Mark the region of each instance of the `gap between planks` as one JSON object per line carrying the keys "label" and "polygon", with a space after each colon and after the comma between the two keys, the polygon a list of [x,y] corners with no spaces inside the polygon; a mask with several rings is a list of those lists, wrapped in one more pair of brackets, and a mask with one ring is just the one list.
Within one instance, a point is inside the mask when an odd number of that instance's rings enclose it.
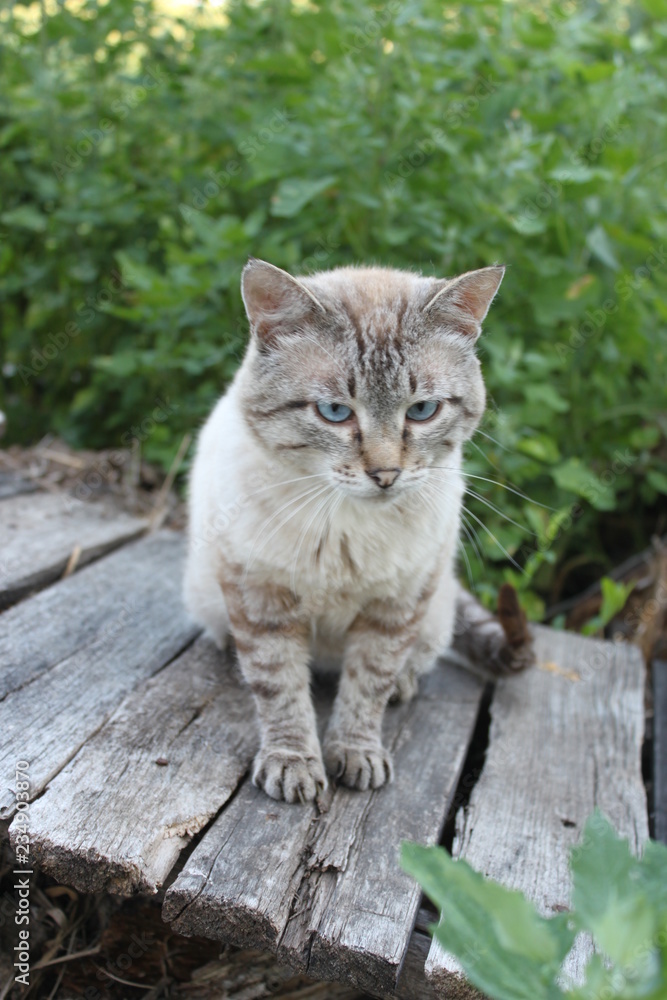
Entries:
{"label": "gap between planks", "polygon": [[[632,645],[587,639],[578,635],[537,628],[538,668],[524,675],[519,683],[499,680],[491,706],[491,727],[485,764],[466,808],[458,812],[452,856],[463,858],[488,877],[525,893],[546,916],[569,906],[570,880],[568,862],[570,848],[578,843],[585,821],[598,806],[637,853],[648,836],[647,807],[641,769],[641,755],[644,727],[645,666],[640,651]],[[455,961],[433,943],[426,966],[427,980],[446,997],[467,1000],[480,995],[465,982]],[[565,966],[565,974],[578,980],[591,951],[587,941],[579,938]]]}

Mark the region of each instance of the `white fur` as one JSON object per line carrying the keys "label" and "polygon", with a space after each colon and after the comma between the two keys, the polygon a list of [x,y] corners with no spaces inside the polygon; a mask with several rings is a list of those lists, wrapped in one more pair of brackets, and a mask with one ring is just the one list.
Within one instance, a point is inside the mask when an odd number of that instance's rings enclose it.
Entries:
{"label": "white fur", "polygon": [[[313,474],[312,463],[267,452],[247,427],[238,404],[246,369],[242,368],[228,391],[214,409],[202,431],[191,476],[189,547],[185,581],[185,602],[192,616],[207,628],[218,644],[223,645],[230,627],[219,580],[222,559],[243,565],[249,581],[286,585],[299,596],[312,621],[314,654],[340,655],[348,626],[367,603],[377,598],[402,598],[419,591],[439,565],[440,581],[422,626],[423,640],[441,651],[450,643],[457,589],[454,567],[463,484],[460,473],[446,476],[448,500],[429,504],[408,493],[390,503],[341,494],[329,523],[328,535],[317,564],[313,557],[324,512],[315,517],[308,533],[301,535],[319,502],[332,495],[334,487],[322,478],[291,480]],[[346,534],[348,551],[360,572],[354,573],[341,555],[341,536]],[[330,490],[316,497],[315,493],[286,506],[306,491],[321,488]],[[459,450],[447,457],[451,469],[460,466]]]}

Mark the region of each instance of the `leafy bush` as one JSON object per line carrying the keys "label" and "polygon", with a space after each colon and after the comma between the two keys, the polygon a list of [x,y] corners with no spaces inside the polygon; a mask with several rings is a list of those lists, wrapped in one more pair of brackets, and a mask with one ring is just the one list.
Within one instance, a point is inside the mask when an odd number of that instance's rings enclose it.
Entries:
{"label": "leafy bush", "polygon": [[[6,6],[0,13],[0,235],[0,311],[5,399],[11,439],[27,441],[52,430],[76,445],[112,447],[136,438],[149,458],[168,463],[185,431],[197,426],[238,366],[246,335],[238,287],[241,266],[250,253],[297,272],[369,260],[444,276],[499,260],[511,265],[480,346],[490,398],[487,419],[469,452],[470,488],[505,516],[470,495],[468,558],[481,595],[488,600],[505,577],[519,586],[534,618],[562,589],[574,564],[582,583],[649,539],[667,482],[665,401],[667,250],[664,213],[665,37],[658,3],[488,3],[444,7],[433,0],[335,0],[331,3],[234,0],[223,15],[193,7],[192,20],[170,19],[149,1],[46,0],[43,23],[35,4]],[[169,420],[149,421],[156,398],[168,406]],[[526,569],[522,575],[508,564],[508,554]]]}
{"label": "leafy bush", "polygon": [[[493,1000],[556,1000],[561,997],[579,1000],[663,1000],[667,994],[667,848],[656,842],[647,842],[641,861],[631,855],[627,841],[618,838],[607,820],[596,810],[586,826],[580,845],[572,851],[570,864],[573,882],[572,911],[544,919],[521,893],[511,891],[477,873],[464,861],[454,861],[442,848],[404,844],[402,858],[404,869],[414,876],[441,911],[441,921],[433,931],[441,945],[458,959],[471,983]],[[579,931],[590,932],[596,945],[596,954],[589,960],[583,985],[562,985],[557,977]]]}

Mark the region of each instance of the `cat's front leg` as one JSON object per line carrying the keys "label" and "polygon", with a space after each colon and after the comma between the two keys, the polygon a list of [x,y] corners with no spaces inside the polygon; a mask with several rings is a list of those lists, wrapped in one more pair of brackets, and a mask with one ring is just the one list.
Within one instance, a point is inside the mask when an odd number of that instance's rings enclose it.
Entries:
{"label": "cat's front leg", "polygon": [[388,601],[376,601],[357,617],[349,632],[340,685],[324,740],[324,757],[328,772],[349,787],[361,790],[380,787],[392,778],[391,756],[382,744],[382,723],[385,709],[416,638],[421,614],[420,607],[410,610]]}
{"label": "cat's front leg", "polygon": [[252,781],[270,796],[290,803],[311,801],[326,788],[326,779],[316,727],[316,718],[310,695],[309,643],[310,631],[308,623],[299,617],[299,601],[288,589],[270,585],[248,587],[228,575],[223,586],[241,670],[254,696],[260,725],[260,748],[254,762]]}

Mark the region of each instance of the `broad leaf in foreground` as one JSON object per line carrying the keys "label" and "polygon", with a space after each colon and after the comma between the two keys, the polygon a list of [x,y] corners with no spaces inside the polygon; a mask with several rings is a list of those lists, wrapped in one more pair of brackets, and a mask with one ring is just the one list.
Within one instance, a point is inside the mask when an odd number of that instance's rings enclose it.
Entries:
{"label": "broad leaf in foreground", "polygon": [[456,956],[469,980],[480,990],[497,1000],[549,1000],[563,996],[556,984],[556,977],[574,939],[574,932],[569,928],[566,914],[547,919],[538,914],[533,905],[518,892],[509,890],[477,873],[464,861],[455,861],[442,849],[405,843],[402,850],[402,867],[416,878],[441,912],[441,921],[433,932],[443,947]]}

